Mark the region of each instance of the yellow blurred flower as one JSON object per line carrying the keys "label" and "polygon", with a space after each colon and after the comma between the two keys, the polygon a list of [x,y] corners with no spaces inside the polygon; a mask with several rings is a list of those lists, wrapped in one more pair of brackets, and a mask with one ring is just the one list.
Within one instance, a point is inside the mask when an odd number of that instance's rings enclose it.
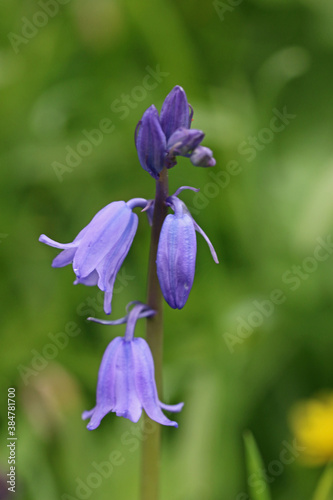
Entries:
{"label": "yellow blurred flower", "polygon": [[316,398],[298,402],[292,409],[290,413],[290,425],[298,443],[305,448],[301,453],[300,458],[306,465],[320,465],[325,464],[333,460],[333,392],[319,394]]}

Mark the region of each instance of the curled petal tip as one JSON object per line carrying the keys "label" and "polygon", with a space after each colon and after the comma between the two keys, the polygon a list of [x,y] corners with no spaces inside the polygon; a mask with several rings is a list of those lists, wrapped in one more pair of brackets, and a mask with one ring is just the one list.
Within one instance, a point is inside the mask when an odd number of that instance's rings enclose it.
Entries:
{"label": "curled petal tip", "polygon": [[193,222],[195,230],[201,234],[207,243],[209,247],[212,257],[216,264],[220,263],[219,262],[216,252],[210,240],[206,234],[198,224],[193,220]]}
{"label": "curled petal tip", "polygon": [[87,424],[86,428],[91,431],[91,430],[95,430],[98,426],[99,425],[94,425],[90,423],[88,424]]}
{"label": "curled petal tip", "polygon": [[195,192],[199,192],[200,190],[200,188],[196,188],[189,186],[182,186],[178,188],[172,196],[176,197],[184,190],[191,190]]}

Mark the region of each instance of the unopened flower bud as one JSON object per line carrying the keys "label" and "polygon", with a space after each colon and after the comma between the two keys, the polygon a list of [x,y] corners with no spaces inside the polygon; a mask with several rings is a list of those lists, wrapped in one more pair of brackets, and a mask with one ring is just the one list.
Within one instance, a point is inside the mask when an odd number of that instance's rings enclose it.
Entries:
{"label": "unopened flower bud", "polygon": [[216,162],[217,161],[213,158],[213,154],[212,150],[206,147],[202,146],[198,146],[194,151],[190,157],[191,162],[194,166],[203,167],[211,167],[215,166]]}

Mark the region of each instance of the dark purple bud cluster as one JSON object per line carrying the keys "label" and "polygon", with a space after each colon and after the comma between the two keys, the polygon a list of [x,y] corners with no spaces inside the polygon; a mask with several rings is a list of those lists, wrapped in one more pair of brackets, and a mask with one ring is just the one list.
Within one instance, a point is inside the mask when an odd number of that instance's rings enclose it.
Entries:
{"label": "dark purple bud cluster", "polygon": [[193,114],[193,110],[188,103],[185,91],[180,86],[176,86],[167,96],[162,106],[160,117],[157,110],[153,105],[147,109],[137,126],[135,137],[135,141],[139,159],[142,167],[152,176],[157,180],[160,173],[164,167],[170,168],[176,165],[176,156],[182,156],[189,157],[191,161],[194,165],[203,167],[214,166],[216,162],[210,149],[205,147],[199,146],[204,137],[204,133],[199,130],[191,130],[190,128]]}

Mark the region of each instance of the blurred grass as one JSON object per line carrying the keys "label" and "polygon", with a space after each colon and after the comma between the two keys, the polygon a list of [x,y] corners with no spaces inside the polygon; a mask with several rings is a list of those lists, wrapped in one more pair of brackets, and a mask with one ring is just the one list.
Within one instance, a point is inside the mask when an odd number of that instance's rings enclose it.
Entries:
{"label": "blurred grass", "polygon": [[[287,424],[288,411],[294,402],[332,384],[333,315],[332,306],[333,286],[332,257],[321,263],[293,292],[281,277],[312,254],[319,238],[332,234],[332,141],[333,121],[331,107],[333,6],[327,1],[250,0],[239,5],[221,21],[213,4],[187,0],[165,2],[73,1],[59,7],[59,13],[15,54],[7,33],[21,34],[23,16],[30,20],[40,8],[34,1],[3,0],[0,18],[1,227],[0,257],[2,276],[1,392],[14,385],[18,391],[19,478],[23,500],[60,499],[65,492],[75,497],[76,478],[86,479],[93,470],[92,462],[105,461],[113,450],[121,451],[125,462],[91,494],[90,499],[136,498],[140,451],[122,443],[121,436],[132,429],[132,423],[109,416],[95,433],[88,432],[79,415],[94,404],[98,365],[108,341],[123,331],[120,326],[111,330],[87,323],[77,307],[99,297],[96,289],[72,286],[72,269],[51,270],[50,263],[56,252],[37,242],[42,232],[59,241],[70,241],[101,207],[113,200],[153,196],[153,182],[138,164],[133,138],[136,125],[144,110],[153,102],[159,109],[165,96],[176,83],[183,86],[195,111],[193,126],[206,131],[205,145],[214,149],[216,175],[231,161],[237,161],[242,172],[209,198],[212,171],[194,168],[184,160],[170,172],[170,191],[184,184],[201,188],[201,210],[192,193],[184,193],[183,199],[199,212],[194,216],[210,237],[222,262],[216,267],[203,240],[198,236],[197,272],[190,298],[183,311],[166,310],[165,365],[165,399],[169,402],[186,401],[178,430],[164,429],[163,498],[194,500],[235,499],[248,489],[241,435],[246,428],[253,431],[265,464],[279,456],[283,440],[292,440]],[[113,316],[122,315],[126,302],[145,299],[149,228],[143,216],[133,247],[124,264],[126,274],[134,278],[114,297]],[[296,460],[270,485],[273,499],[290,500],[310,498],[309,491],[314,492],[321,469],[303,469]],[[60,182],[51,166],[54,161],[64,163],[67,145],[75,149],[84,138],[82,131],[96,128],[104,117],[113,121],[115,130]],[[224,333],[236,334],[239,315],[246,319],[254,309],[253,300],[265,301],[276,287],[282,290],[287,299],[231,353],[225,343]],[[31,366],[32,348],[40,352],[50,342],[49,333],[62,332],[69,321],[74,321],[82,331],[25,386],[18,372],[17,365]],[[284,106],[297,117],[250,161],[238,150],[240,144],[270,125],[273,107],[281,111]],[[169,74],[141,101],[134,100],[125,120],[109,107],[142,83],[148,67],[157,68]],[[61,370],[71,382],[56,388],[48,370]],[[67,396],[57,404],[57,419],[45,402],[52,393]],[[5,395],[1,401],[2,425],[5,430]],[[7,473],[5,452],[1,456],[2,472]]]}

